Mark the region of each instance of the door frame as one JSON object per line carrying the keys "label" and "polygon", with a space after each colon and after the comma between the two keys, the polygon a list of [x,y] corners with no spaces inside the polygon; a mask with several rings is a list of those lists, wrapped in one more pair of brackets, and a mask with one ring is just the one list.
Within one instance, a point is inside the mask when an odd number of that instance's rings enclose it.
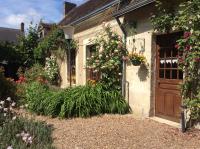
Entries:
{"label": "door frame", "polygon": [[[158,60],[157,40],[157,36],[162,35],[177,33],[182,32],[180,31],[171,31],[173,32],[165,33],[159,33],[161,32],[156,33],[152,33],[152,52],[151,56],[152,56],[151,65],[151,67],[152,65],[151,70],[153,73],[151,77],[151,105],[152,109],[150,113],[150,115],[155,116],[157,116],[164,119],[177,122],[181,122],[179,121],[176,120],[178,119],[170,117],[162,115],[156,114],[156,99],[157,97],[156,92],[158,87],[157,82],[159,71],[158,66],[157,68],[158,64],[159,61]],[[184,80],[184,75],[183,78]],[[181,102],[182,104],[182,101]]]}

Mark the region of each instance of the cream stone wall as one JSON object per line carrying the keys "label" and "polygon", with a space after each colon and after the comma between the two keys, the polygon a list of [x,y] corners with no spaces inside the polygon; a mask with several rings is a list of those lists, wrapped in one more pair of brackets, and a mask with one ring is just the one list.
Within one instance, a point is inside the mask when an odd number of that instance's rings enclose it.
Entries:
{"label": "cream stone wall", "polygon": [[[151,79],[150,81],[151,75],[150,71],[151,69],[151,60],[152,40],[152,33],[148,31],[150,30],[149,26],[150,26],[149,22],[144,20],[145,21],[138,22],[138,26],[137,30],[139,33],[134,36],[130,37],[127,38],[127,48],[129,52],[132,52],[134,44],[138,53],[141,49],[141,43],[143,47],[144,45],[144,55],[147,59],[148,67],[142,66],[144,65],[138,66],[133,66],[130,62],[127,64],[126,79],[129,83],[129,103],[132,109],[134,114],[140,117],[145,117],[149,116],[150,109],[150,105],[151,83]],[[135,44],[133,43],[133,39],[135,39]],[[143,33],[142,30],[146,30]]]}
{"label": "cream stone wall", "polygon": [[68,75],[67,66],[67,55],[64,55],[62,59],[57,59],[57,63],[59,67],[59,71],[60,79],[61,79],[60,86],[61,88],[65,88],[69,86],[69,83],[67,79],[67,73]]}

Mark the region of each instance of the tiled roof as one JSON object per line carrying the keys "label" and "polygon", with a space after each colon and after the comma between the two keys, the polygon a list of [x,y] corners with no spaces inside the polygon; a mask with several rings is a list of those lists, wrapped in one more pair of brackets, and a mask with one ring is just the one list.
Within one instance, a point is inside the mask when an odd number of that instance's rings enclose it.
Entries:
{"label": "tiled roof", "polygon": [[118,0],[90,0],[85,3],[71,10],[64,18],[59,24],[62,25],[66,25],[74,22],[78,20],[79,19],[83,18],[83,17],[88,15],[93,12],[109,4],[110,3],[117,1],[120,1]]}
{"label": "tiled roof", "polygon": [[129,4],[126,5],[119,9],[114,15],[115,17],[120,16],[124,14],[137,9],[152,3],[156,1],[154,0],[129,0]]}
{"label": "tiled roof", "polygon": [[0,27],[0,41],[16,42],[17,42],[17,38],[21,35],[22,35],[22,33],[20,29],[16,29],[8,28]]}
{"label": "tiled roof", "polygon": [[124,3],[118,11],[114,13],[114,16],[120,16],[122,13],[122,15],[131,11],[137,9],[141,7],[149,4],[155,1],[156,0],[123,0],[125,1],[119,0],[88,0],[88,1],[80,6],[73,9],[63,18],[59,24],[62,25],[72,25],[79,21],[80,20],[82,21],[88,19],[86,16],[90,14],[91,14],[99,9],[103,8],[104,7],[109,4],[113,3],[113,5],[115,4],[119,4],[120,1]]}

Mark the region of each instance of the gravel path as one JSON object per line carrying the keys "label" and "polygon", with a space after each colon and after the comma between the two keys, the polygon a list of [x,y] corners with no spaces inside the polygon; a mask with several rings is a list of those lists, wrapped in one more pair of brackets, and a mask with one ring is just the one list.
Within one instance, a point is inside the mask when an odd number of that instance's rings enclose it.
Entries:
{"label": "gravel path", "polygon": [[180,132],[180,130],[176,128],[171,127],[167,125],[159,123],[149,119],[139,120],[134,118],[130,115],[126,115],[122,116],[118,115],[103,115],[105,116],[96,117],[85,119],[81,119],[81,118],[66,120],[52,119],[47,117],[39,116],[34,116],[34,118],[38,120],[47,122],[49,124],[53,125],[54,129],[53,135],[54,141],[55,146],[59,149],[166,149],[200,149],[200,131],[196,130],[191,130],[184,134]]}

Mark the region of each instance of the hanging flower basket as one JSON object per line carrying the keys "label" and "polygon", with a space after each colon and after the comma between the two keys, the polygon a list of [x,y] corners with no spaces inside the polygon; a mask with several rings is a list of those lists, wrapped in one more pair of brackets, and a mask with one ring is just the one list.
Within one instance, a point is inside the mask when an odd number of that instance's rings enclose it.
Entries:
{"label": "hanging flower basket", "polygon": [[129,54],[129,58],[131,62],[134,66],[138,66],[142,64],[142,63],[146,63],[146,57],[144,55],[136,53],[137,52],[133,52]]}
{"label": "hanging flower basket", "polygon": [[141,65],[141,61],[137,59],[131,59],[131,61],[134,66],[138,66]]}

